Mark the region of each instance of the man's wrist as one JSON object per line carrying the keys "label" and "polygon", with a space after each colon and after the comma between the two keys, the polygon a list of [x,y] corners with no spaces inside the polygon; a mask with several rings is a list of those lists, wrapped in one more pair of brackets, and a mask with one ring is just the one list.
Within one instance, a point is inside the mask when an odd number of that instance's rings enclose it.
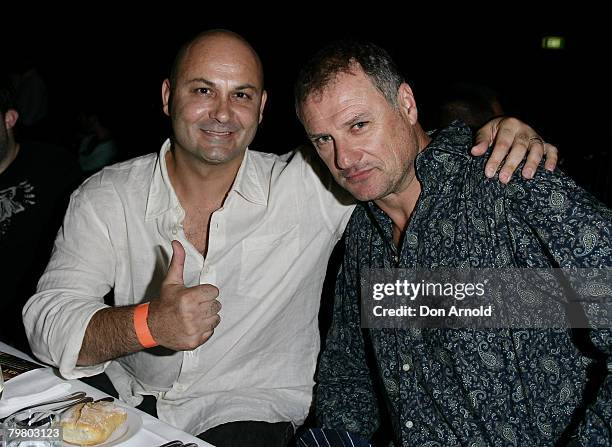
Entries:
{"label": "man's wrist", "polygon": [[137,338],[139,342],[144,348],[148,348],[158,346],[158,344],[153,337],[150,331],[147,320],[148,319],[149,303],[145,303],[138,305],[134,308],[133,319],[134,327]]}

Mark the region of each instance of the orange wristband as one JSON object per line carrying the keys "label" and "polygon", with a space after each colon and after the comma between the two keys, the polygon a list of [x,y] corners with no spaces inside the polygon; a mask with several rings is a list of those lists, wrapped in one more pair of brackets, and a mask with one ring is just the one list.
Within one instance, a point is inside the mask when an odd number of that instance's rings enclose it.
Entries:
{"label": "orange wristband", "polygon": [[144,303],[139,305],[134,309],[134,313],[133,318],[134,326],[137,338],[139,342],[144,348],[148,348],[157,346],[158,344],[154,339],[149,329],[147,321],[149,307],[149,303]]}

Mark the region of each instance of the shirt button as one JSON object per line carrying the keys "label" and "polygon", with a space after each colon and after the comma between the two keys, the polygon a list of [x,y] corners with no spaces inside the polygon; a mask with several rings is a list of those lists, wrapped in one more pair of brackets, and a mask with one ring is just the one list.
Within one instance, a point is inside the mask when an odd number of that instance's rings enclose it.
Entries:
{"label": "shirt button", "polygon": [[185,386],[181,384],[176,384],[175,389],[176,387],[176,390],[181,392],[185,390]]}
{"label": "shirt button", "polygon": [[410,365],[408,364],[404,364],[402,367],[403,371],[408,372],[410,369]]}
{"label": "shirt button", "polygon": [[406,428],[410,429],[413,428],[414,425],[412,421],[408,420],[405,424]]}
{"label": "shirt button", "polygon": [[178,226],[174,226],[172,229],[172,234],[175,235],[178,233]]}
{"label": "shirt button", "polygon": [[207,267],[204,268],[204,273],[209,273],[210,269],[211,268],[207,266]]}

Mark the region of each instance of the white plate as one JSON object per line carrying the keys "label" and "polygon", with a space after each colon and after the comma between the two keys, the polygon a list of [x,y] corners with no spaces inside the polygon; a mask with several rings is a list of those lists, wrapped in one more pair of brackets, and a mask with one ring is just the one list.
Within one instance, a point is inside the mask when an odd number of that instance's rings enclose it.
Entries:
{"label": "white plate", "polygon": [[[113,432],[109,438],[105,442],[95,445],[95,447],[108,447],[117,446],[125,442],[130,439],[138,433],[142,427],[143,422],[141,416],[133,408],[121,406],[127,413],[127,418],[125,422]],[[76,445],[64,442],[64,447],[74,447]]]}

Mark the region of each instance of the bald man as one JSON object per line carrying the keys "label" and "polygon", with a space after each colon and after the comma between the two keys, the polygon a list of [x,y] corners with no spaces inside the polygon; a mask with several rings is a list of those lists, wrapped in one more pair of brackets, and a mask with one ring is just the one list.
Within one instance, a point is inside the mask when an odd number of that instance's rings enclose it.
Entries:
{"label": "bald man", "polygon": [[[309,412],[319,341],[317,322],[320,295],[328,259],[353,210],[352,200],[336,190],[332,179],[308,149],[279,156],[247,150],[254,137],[266,102],[261,62],[249,43],[232,32],[216,30],[201,34],[181,48],[169,77],[162,85],[163,110],[172,120],[173,138],[164,143],[160,152],[108,167],[91,177],[74,193],[49,264],[34,295],[24,309],[24,319],[32,349],[40,359],[59,368],[61,375],[69,379],[106,373],[123,400],[137,406],[145,396],[153,396],[160,419],[218,445],[285,446]],[[534,133],[528,126],[512,123],[509,134],[527,138]],[[105,304],[104,297],[113,290],[114,305]]]}

